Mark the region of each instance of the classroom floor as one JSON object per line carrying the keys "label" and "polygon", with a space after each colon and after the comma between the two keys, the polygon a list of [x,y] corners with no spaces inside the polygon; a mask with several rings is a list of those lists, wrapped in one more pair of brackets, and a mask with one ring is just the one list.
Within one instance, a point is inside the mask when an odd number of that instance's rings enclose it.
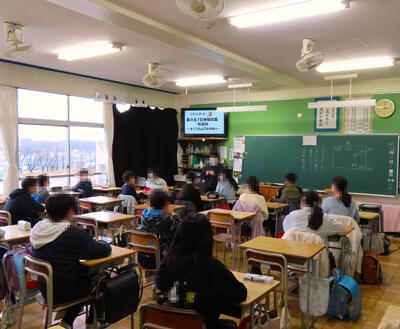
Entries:
{"label": "classroom floor", "polygon": [[[376,329],[380,322],[387,307],[392,304],[400,305],[400,250],[397,250],[400,244],[400,239],[396,237],[393,241],[391,248],[394,252],[387,256],[379,256],[383,272],[383,285],[360,285],[362,297],[362,317],[355,323],[348,321],[342,321],[338,319],[330,320],[324,317],[319,318],[315,325],[316,329],[328,329],[326,328],[343,329],[351,328],[358,329]],[[29,305],[25,309],[22,329],[43,329],[44,312],[38,304],[34,303]],[[301,317],[298,302],[298,298],[296,294],[292,294],[289,298],[289,308],[292,319],[292,324],[291,328],[297,328]],[[109,327],[116,329],[130,329],[130,319],[127,318]],[[151,287],[147,287],[144,291],[141,304],[151,302]],[[74,329],[85,329],[84,318],[82,317],[75,321]],[[135,328],[139,328],[139,311],[135,316]],[[10,329],[16,329],[17,325],[13,325]]]}

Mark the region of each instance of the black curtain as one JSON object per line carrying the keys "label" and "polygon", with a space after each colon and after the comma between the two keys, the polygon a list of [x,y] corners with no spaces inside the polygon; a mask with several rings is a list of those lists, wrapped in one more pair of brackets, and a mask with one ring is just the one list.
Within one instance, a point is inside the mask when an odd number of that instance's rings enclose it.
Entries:
{"label": "black curtain", "polygon": [[169,185],[174,185],[174,180],[173,176],[177,173],[177,141],[178,133],[177,110],[169,108],[164,110],[156,109],[132,107],[126,112],[121,113],[113,105],[114,125],[113,160],[116,186],[123,186],[122,175],[125,170],[133,170],[137,176],[146,176],[148,167],[154,166],[160,168],[160,177],[164,178]]}

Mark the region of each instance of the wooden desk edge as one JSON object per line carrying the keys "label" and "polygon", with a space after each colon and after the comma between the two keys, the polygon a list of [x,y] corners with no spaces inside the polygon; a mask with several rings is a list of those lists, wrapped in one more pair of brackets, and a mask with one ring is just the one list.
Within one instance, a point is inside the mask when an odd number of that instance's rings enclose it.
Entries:
{"label": "wooden desk edge", "polygon": [[[130,249],[122,248],[120,249],[124,249],[128,252],[125,253],[113,256],[112,254],[113,250],[109,256],[102,258],[87,260],[83,260],[82,259],[81,264],[85,266],[90,267],[103,264],[108,262],[110,261],[114,261],[122,258],[126,258],[131,256],[135,254],[135,251]],[[113,249],[116,247],[112,247]]]}

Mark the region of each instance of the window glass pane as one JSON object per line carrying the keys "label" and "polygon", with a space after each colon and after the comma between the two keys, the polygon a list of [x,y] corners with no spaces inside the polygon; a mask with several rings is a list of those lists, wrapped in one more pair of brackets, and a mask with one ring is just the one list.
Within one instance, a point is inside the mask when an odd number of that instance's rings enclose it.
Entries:
{"label": "window glass pane", "polygon": [[63,127],[19,124],[18,126],[19,148],[19,162],[20,176],[35,175],[45,172],[49,175],[66,175],[68,171],[67,136],[67,128]]}
{"label": "window glass pane", "polygon": [[83,122],[98,123],[103,123],[103,103],[94,101],[93,99],[81,97],[70,96],[70,120],[73,121]]}
{"label": "window glass pane", "polygon": [[[106,169],[106,161],[107,157],[105,148],[104,135],[104,128],[99,128],[75,127],[70,127],[70,143],[71,151],[70,149],[71,163],[71,174],[78,175],[79,169],[84,168],[89,170],[89,175],[96,173],[105,173]],[[104,174],[102,177],[92,176],[91,179],[93,183],[102,184],[106,184]],[[77,177],[71,177],[71,185],[77,181]]]}
{"label": "window glass pane", "polygon": [[68,120],[68,96],[64,95],[42,92],[28,90],[22,89],[18,89],[18,116],[21,118],[29,118],[53,120]]}
{"label": "window glass pane", "polygon": [[54,177],[50,177],[50,187],[67,187],[68,185],[68,177],[64,177],[52,176]]}

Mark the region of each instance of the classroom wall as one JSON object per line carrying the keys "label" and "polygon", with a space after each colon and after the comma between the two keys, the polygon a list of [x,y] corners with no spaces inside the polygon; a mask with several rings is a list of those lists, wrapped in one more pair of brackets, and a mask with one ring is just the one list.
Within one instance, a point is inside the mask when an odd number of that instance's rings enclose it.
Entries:
{"label": "classroom wall", "polygon": [[156,105],[162,107],[169,107],[176,108],[177,97],[173,94],[150,90],[112,82],[78,76],[71,74],[58,72],[5,62],[0,62],[0,85],[43,91],[94,98],[94,88],[102,88],[120,93],[126,102],[133,102],[134,95],[139,96],[144,96],[150,105]]}
{"label": "classroom wall", "polygon": [[[307,109],[307,104],[312,101],[317,97],[326,97],[330,95],[330,88],[324,87],[303,89],[300,93],[295,90],[279,91],[255,92],[251,98],[253,100],[267,94],[277,100],[261,100],[249,102],[253,105],[267,105],[268,109],[264,112],[234,113],[229,113],[229,132],[228,141],[220,144],[232,147],[233,136],[240,135],[275,134],[315,134],[314,127],[314,110]],[[389,98],[395,103],[396,109],[395,113],[389,118],[384,119],[378,117],[373,111],[373,118],[372,129],[373,133],[395,133],[400,134],[400,79],[393,79],[390,81],[384,81],[365,83],[359,85],[353,88],[353,92],[359,95],[372,96],[378,100],[384,98]],[[226,102],[229,97],[229,93],[220,93],[219,98],[217,93],[211,94],[193,94],[190,100],[200,102],[191,104],[192,107],[203,107],[232,106],[233,102]],[[400,204],[400,197],[395,198],[391,197],[382,197],[359,195],[354,195],[355,199],[367,202],[396,203]],[[241,95],[236,94],[236,99],[241,100],[247,96],[247,91],[241,91]],[[336,88],[344,92],[341,94],[333,94],[339,96],[346,96],[346,85]],[[339,132],[329,132],[329,134],[342,133],[342,121]],[[294,97],[294,99],[282,99],[286,95]],[[218,99],[222,102],[209,102],[204,100],[216,100]],[[240,102],[235,105],[247,105],[247,102]],[[297,118],[298,113],[302,114],[301,119]],[[381,92],[372,92],[374,89]],[[303,97],[312,95],[312,97],[305,98]],[[230,93],[232,99],[234,94]],[[362,90],[367,91],[362,93]],[[343,117],[341,114],[341,121]]]}

